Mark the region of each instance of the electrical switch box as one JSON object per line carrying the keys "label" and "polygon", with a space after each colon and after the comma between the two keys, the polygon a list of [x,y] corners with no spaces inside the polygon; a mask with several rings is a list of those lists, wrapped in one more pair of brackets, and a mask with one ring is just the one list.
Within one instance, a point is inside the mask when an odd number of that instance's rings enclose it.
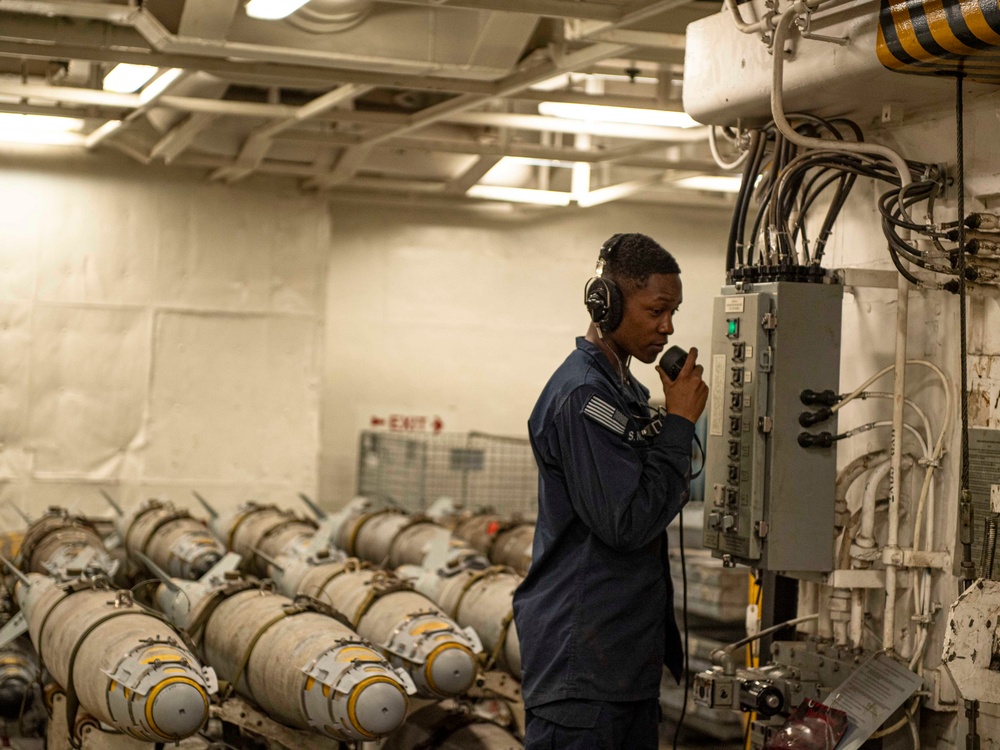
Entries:
{"label": "electrical switch box", "polygon": [[804,447],[798,442],[801,432],[837,434],[836,415],[804,429],[798,420],[803,412],[816,409],[801,403],[802,390],[839,392],[842,297],[841,285],[779,281],[736,287],[727,285],[714,303],[706,477],[704,546],[726,561],[785,573],[832,570],[833,565],[836,447]]}

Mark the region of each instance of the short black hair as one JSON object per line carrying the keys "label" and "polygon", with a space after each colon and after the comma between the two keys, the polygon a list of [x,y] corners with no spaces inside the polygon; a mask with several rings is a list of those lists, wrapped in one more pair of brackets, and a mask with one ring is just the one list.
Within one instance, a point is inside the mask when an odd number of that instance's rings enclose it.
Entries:
{"label": "short black hair", "polygon": [[605,274],[618,283],[634,289],[645,287],[653,274],[680,274],[680,267],[673,255],[649,236],[639,233],[620,233],[609,238],[602,248],[602,255],[605,259]]}

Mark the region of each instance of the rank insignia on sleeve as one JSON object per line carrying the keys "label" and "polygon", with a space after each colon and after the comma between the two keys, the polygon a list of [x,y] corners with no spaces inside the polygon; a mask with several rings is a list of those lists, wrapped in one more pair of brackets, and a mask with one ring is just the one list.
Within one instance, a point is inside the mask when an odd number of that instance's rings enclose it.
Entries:
{"label": "rank insignia on sleeve", "polygon": [[589,399],[583,410],[583,414],[607,429],[620,436],[624,435],[628,421],[627,415],[596,395]]}

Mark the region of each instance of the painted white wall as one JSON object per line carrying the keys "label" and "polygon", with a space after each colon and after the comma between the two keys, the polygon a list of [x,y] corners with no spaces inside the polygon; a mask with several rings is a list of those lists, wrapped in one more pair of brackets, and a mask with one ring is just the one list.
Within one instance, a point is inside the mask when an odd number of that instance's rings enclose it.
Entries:
{"label": "painted white wall", "polygon": [[[543,212],[530,219],[504,220],[466,212],[448,212],[350,204],[331,207],[333,236],[327,282],[321,495],[325,505],[337,508],[354,494],[359,429],[367,427],[371,416],[390,413],[439,415],[448,431],[477,431],[526,437],[526,420],[546,380],[574,347],[574,337],[585,333],[588,320],[581,296],[604,240],[616,231],[646,232],[676,255],[683,271],[684,300],[672,342],[708,351],[711,301],[722,283],[729,213],[716,210],[613,204],[587,210]],[[658,382],[652,367],[639,364],[633,370],[646,385]]]}
{"label": "painted white wall", "polygon": [[[0,177],[0,500],[14,501],[34,516],[53,503],[88,512],[107,510],[96,489],[102,485],[129,504],[158,493],[188,505],[190,488],[199,488],[223,508],[252,496],[290,502],[297,490],[314,491],[318,469],[319,380],[325,248],[328,242],[328,214],[321,200],[280,189],[243,189],[206,184],[200,175],[155,168],[138,168],[114,158],[65,151],[4,147]],[[21,524],[0,505],[0,525]]]}

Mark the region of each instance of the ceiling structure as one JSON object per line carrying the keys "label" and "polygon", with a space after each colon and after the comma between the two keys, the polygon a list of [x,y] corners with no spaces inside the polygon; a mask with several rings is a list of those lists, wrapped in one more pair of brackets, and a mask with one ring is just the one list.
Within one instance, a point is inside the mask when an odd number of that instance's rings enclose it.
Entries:
{"label": "ceiling structure", "polygon": [[[71,0],[0,0],[0,114],[57,116],[75,124],[61,141],[96,151],[118,150],[144,164],[160,163],[203,170],[208,179],[232,184],[259,175],[282,175],[297,180],[301,187],[341,196],[447,205],[534,204],[591,206],[613,200],[727,205],[726,193],[689,188],[692,177],[723,175],[710,156],[707,128],[607,121],[621,116],[680,111],[685,29],[689,22],[720,10],[716,0],[312,0],[283,20],[262,20],[248,16],[244,0],[121,0],[106,2]],[[132,94],[106,90],[105,75],[119,63],[155,66],[157,76]],[[619,108],[614,115],[587,108],[594,104]],[[565,112],[563,105],[584,105],[584,112]]]}

